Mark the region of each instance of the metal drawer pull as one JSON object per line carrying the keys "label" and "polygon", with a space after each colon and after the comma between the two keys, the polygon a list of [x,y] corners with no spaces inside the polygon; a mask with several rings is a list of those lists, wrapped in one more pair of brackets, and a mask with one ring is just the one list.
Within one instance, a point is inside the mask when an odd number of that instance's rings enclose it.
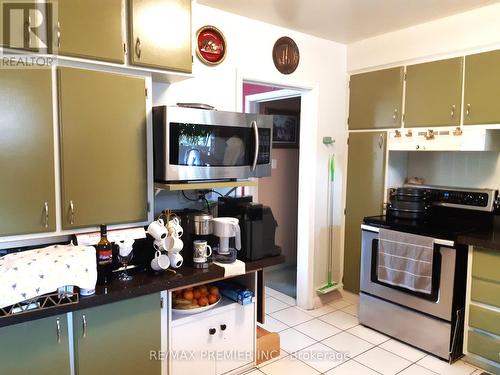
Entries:
{"label": "metal drawer pull", "polygon": [[220,325],[220,327],[221,331],[225,331],[227,327],[225,324],[224,324]]}
{"label": "metal drawer pull", "polygon": [[138,58],[140,59],[141,57],[141,45],[140,38],[137,38],[136,41],[135,48],[135,52]]}
{"label": "metal drawer pull", "polygon": [[74,224],[75,212],[74,202],[71,199],[69,203],[70,205],[70,224]]}
{"label": "metal drawer pull", "polygon": [[57,25],[57,33],[56,31],[57,39],[57,48],[60,48],[61,42],[61,36],[60,27],[60,23],[58,20]]}
{"label": "metal drawer pull", "polygon": [[466,116],[469,117],[470,117],[471,110],[471,106],[472,105],[468,104],[466,106]]}
{"label": "metal drawer pull", "polygon": [[384,139],[382,134],[380,134],[379,137],[378,144],[379,148],[382,148],[384,143]]}
{"label": "metal drawer pull", "polygon": [[48,228],[49,224],[49,207],[48,202],[44,202],[44,227],[47,228]]}
{"label": "metal drawer pull", "polygon": [[394,112],[392,118],[393,116],[393,120],[397,120],[398,116],[398,109],[394,109]]}
{"label": "metal drawer pull", "polygon": [[211,335],[215,335],[216,331],[216,329],[214,328],[210,328],[209,331],[210,336]]}
{"label": "metal drawer pull", "polygon": [[456,106],[454,105],[452,105],[451,112],[451,118],[454,119],[455,117],[455,110]]}
{"label": "metal drawer pull", "polygon": [[57,335],[57,343],[60,344],[61,342],[61,332],[60,319],[58,318],[56,319]]}
{"label": "metal drawer pull", "polygon": [[86,315],[84,314],[83,313],[82,318],[83,328],[82,337],[85,338],[86,336],[87,326]]}

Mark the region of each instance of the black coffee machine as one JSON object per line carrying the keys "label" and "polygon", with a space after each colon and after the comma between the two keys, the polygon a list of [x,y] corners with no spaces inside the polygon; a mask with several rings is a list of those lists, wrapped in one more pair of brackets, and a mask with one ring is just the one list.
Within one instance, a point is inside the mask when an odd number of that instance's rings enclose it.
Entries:
{"label": "black coffee machine", "polygon": [[253,196],[245,196],[243,197],[220,197],[218,200],[218,217],[234,217],[238,219],[241,231],[241,249],[237,254],[237,258],[241,260],[248,261],[261,259],[270,256],[276,256],[281,254],[281,248],[275,244],[275,233],[278,225],[274,217],[270,207],[252,202]]}

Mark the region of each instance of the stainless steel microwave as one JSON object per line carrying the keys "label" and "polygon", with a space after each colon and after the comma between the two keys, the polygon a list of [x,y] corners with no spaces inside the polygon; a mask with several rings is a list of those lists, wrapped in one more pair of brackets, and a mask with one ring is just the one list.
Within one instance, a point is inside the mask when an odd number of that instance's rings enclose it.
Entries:
{"label": "stainless steel microwave", "polygon": [[272,131],[273,122],[272,116],[264,115],[238,113],[169,106],[153,107],[153,135],[154,173],[155,181],[163,182],[209,180],[242,179],[253,177],[265,177],[271,175]]}

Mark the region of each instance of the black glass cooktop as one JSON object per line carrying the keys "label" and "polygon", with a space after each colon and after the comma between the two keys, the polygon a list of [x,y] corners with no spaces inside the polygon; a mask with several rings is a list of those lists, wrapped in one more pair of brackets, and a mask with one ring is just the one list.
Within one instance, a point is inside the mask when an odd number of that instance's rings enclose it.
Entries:
{"label": "black glass cooktop", "polygon": [[434,209],[432,213],[425,219],[419,220],[404,219],[387,216],[373,216],[364,218],[363,223],[372,226],[432,237],[436,239],[441,239],[455,241],[459,235],[480,230],[487,230],[493,226],[493,215],[490,213],[478,212],[447,208],[445,209]]}

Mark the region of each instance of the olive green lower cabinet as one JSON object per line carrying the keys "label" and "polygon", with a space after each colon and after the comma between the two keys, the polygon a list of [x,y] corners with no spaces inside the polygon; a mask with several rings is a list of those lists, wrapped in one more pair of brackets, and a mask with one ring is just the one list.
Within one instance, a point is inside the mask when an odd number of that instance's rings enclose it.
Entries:
{"label": "olive green lower cabinet", "polygon": [[5,327],[0,329],[0,374],[11,375],[25,375],[29,374],[46,375],[66,375],[70,374],[70,359],[67,314],[40,319]]}
{"label": "olive green lower cabinet", "polygon": [[343,284],[345,289],[354,293],[359,293],[361,243],[361,226],[364,216],[373,216],[382,214],[383,209],[384,193],[386,142],[386,132],[381,132],[349,133],[348,159],[347,188],[345,219],[345,232]]}
{"label": "olive green lower cabinet", "polygon": [[153,294],[77,311],[73,313],[73,326],[75,361],[75,374],[80,375],[93,375],[97,374],[118,375],[154,374],[161,375],[161,361],[150,359],[150,351],[158,352],[161,348],[161,299],[159,293]]}
{"label": "olive green lower cabinet", "polygon": [[468,325],[466,342],[467,342],[466,348],[467,360],[476,365],[496,374],[500,374],[500,251],[476,248],[472,250],[472,271],[469,277],[471,281],[470,286],[470,299],[468,302]]}

